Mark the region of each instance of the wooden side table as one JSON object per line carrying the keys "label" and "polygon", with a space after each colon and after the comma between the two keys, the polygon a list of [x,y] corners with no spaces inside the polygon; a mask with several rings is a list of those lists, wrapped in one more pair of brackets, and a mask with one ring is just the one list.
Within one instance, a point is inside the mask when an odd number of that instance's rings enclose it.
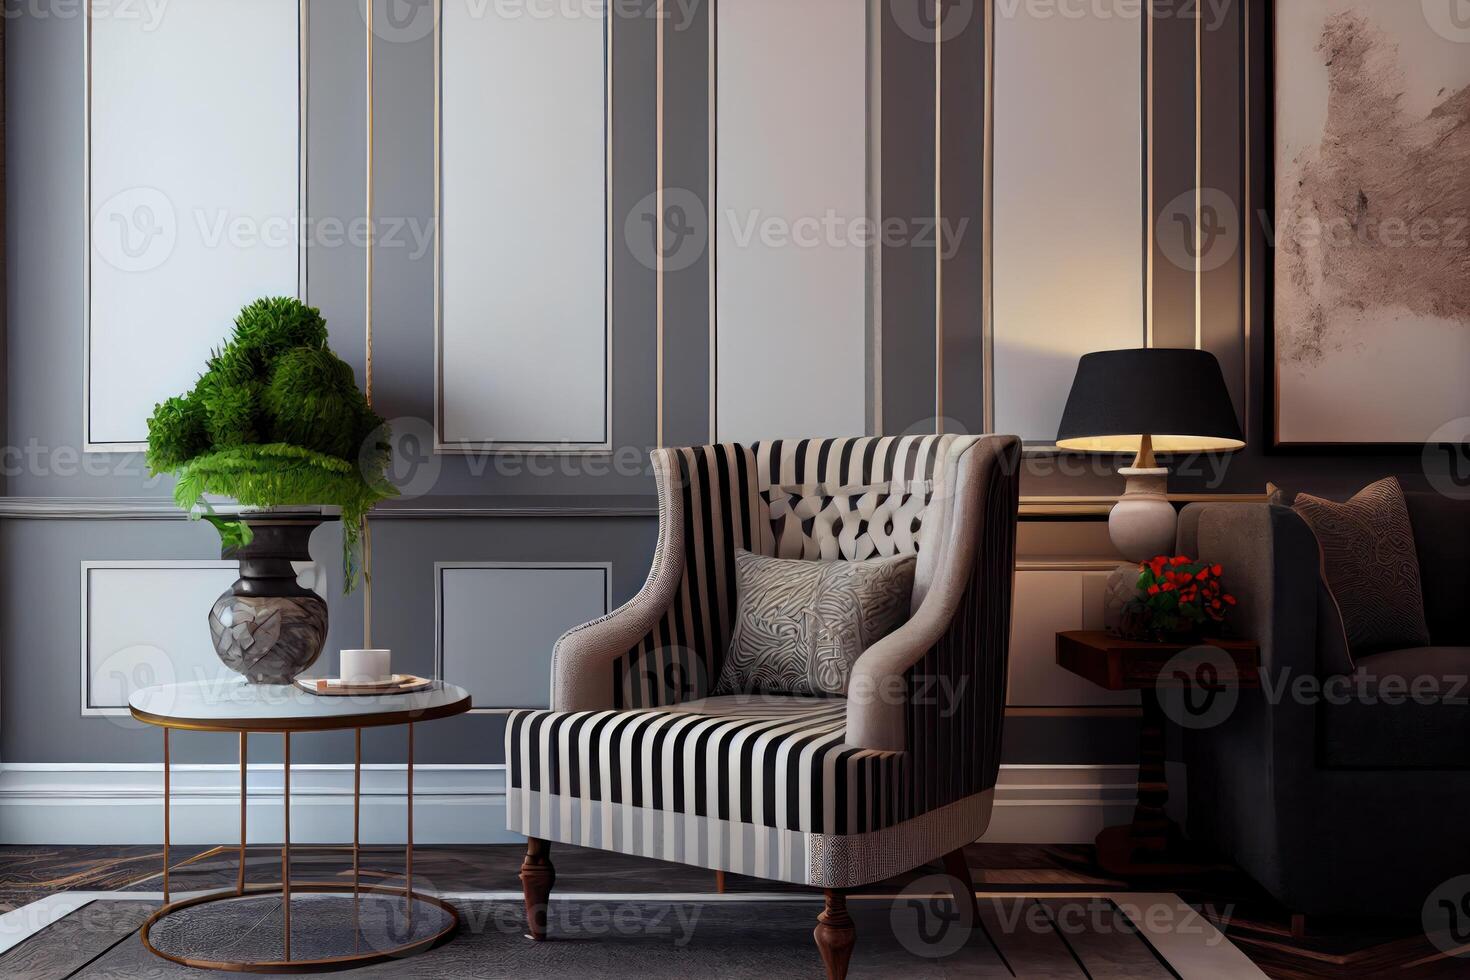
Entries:
{"label": "wooden side table", "polygon": [[1143,712],[1140,737],[1137,803],[1132,824],[1106,828],[1096,837],[1098,863],[1105,871],[1124,876],[1168,875],[1206,870],[1205,866],[1189,863],[1178,856],[1180,835],[1167,816],[1168,787],[1165,769],[1166,725],[1169,717],[1160,698],[1161,689],[1178,689],[1185,698],[1198,691],[1210,700],[1224,693],[1259,687],[1259,650],[1255,641],[1210,639],[1196,643],[1161,643],[1128,640],[1100,631],[1070,631],[1056,634],[1056,660],[1058,665],[1111,691],[1139,690]]}

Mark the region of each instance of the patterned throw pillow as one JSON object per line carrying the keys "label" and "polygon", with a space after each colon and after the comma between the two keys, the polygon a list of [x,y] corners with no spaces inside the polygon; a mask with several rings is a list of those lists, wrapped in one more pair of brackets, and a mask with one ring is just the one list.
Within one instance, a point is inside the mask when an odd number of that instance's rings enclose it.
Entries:
{"label": "patterned throw pillow", "polygon": [[1356,656],[1385,649],[1427,646],[1431,640],[1424,611],[1420,573],[1414,537],[1402,488],[1396,478],[1390,477],[1368,486],[1344,504],[1301,493],[1297,494],[1293,507],[1312,529],[1320,546],[1326,581],[1340,611],[1350,650]]}
{"label": "patterned throw pillow", "polygon": [[778,557],[830,561],[840,559],[855,560],[917,553],[924,513],[933,491],[930,480],[877,485],[830,488],[823,486],[778,486],[765,490]]}
{"label": "patterned throw pillow", "polygon": [[771,558],[741,550],[736,553],[737,593],[736,625],[715,694],[776,693],[807,695],[845,695],[852,667],[863,650],[902,624],[908,616],[916,559],[911,555],[856,561],[841,560],[826,562]]}

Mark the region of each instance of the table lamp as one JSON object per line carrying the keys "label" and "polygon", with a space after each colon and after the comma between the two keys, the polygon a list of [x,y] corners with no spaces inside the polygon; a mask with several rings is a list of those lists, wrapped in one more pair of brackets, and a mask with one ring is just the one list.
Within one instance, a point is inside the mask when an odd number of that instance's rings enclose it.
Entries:
{"label": "table lamp", "polygon": [[1109,514],[1109,533],[1115,548],[1130,561],[1142,561],[1174,551],[1177,513],[1166,497],[1168,469],[1157,465],[1154,454],[1234,451],[1245,445],[1219,363],[1210,352],[1191,349],[1144,348],[1090,353],[1080,359],[1055,442],[1060,449],[1094,453],[1135,453],[1132,465],[1118,470],[1127,480],[1125,493]]}

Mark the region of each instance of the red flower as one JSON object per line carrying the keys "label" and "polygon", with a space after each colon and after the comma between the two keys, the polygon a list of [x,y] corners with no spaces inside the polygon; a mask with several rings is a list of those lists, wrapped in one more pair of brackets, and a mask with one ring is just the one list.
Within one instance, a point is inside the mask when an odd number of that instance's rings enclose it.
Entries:
{"label": "red flower", "polygon": [[1215,576],[1220,576],[1223,572],[1223,566],[1217,563],[1210,567],[1212,572]]}
{"label": "red flower", "polygon": [[1179,555],[1181,556],[1176,556],[1170,559],[1170,564],[1176,567],[1182,565],[1189,564],[1190,560],[1187,556]]}
{"label": "red flower", "polygon": [[1154,584],[1149,586],[1147,591],[1149,595],[1157,595],[1160,591],[1160,585]]}

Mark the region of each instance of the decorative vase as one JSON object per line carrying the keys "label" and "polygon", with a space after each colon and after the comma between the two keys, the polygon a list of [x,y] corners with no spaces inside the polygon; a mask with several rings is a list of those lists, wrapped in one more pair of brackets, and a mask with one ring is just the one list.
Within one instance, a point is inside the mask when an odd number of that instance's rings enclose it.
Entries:
{"label": "decorative vase", "polygon": [[318,658],[326,643],[329,613],[324,599],[299,584],[293,562],[310,560],[308,543],[312,531],[325,520],[321,515],[263,513],[241,516],[254,534],[248,545],[223,549],[222,557],[239,561],[240,578],[216,601],[209,614],[210,628],[217,654],[226,666],[243,675],[249,682],[259,684],[289,684]]}

